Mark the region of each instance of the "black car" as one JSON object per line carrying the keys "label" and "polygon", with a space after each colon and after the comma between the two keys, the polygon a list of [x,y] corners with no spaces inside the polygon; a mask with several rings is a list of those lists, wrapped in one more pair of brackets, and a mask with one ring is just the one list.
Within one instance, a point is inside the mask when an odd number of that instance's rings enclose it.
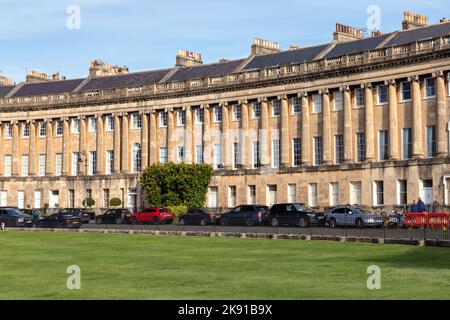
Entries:
{"label": "black car", "polygon": [[121,208],[122,209],[114,209],[108,210],[105,214],[97,216],[96,220],[96,224],[123,224],[134,223],[135,220],[130,210]]}
{"label": "black car", "polygon": [[59,209],[56,213],[58,214],[75,216],[80,218],[83,224],[89,224],[90,222],[95,220],[95,212],[89,209],[81,208],[66,208],[64,209]]}
{"label": "black car", "polygon": [[41,213],[40,211],[32,209],[21,209],[20,211],[24,214],[32,217],[33,218],[33,222],[36,223],[40,220],[42,220],[44,217]]}
{"label": "black car", "polygon": [[180,216],[179,221],[180,225],[200,225],[204,226],[209,225],[213,225],[217,222],[216,214],[210,212],[206,209],[189,209],[188,213],[184,215]]}
{"label": "black car", "polygon": [[237,225],[243,225],[247,226],[252,227],[256,225],[264,225],[269,209],[267,206],[259,205],[243,205],[235,208],[231,211],[223,214],[220,218],[220,222],[222,226]]}
{"label": "black car", "polygon": [[305,204],[297,203],[291,204],[280,204],[274,205],[271,209],[267,218],[267,223],[275,227],[286,225],[298,226],[302,228],[306,228],[310,226],[324,226],[326,221],[325,214],[314,211],[312,208]]}
{"label": "black car", "polygon": [[56,213],[37,222],[35,227],[42,228],[56,228],[77,229],[82,226],[82,221],[79,217],[70,214]]}
{"label": "black car", "polygon": [[23,214],[21,211],[16,208],[8,207],[3,207],[5,208],[0,208],[0,224],[4,224],[6,228],[7,227],[33,227],[34,225],[33,219],[31,216]]}

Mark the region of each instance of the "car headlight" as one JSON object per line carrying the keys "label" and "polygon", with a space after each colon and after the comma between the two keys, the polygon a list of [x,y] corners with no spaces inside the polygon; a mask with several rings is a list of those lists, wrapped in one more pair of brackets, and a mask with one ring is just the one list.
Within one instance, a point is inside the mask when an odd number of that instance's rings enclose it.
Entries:
{"label": "car headlight", "polygon": [[25,221],[23,220],[25,219],[21,218],[17,220],[18,223],[22,223]]}

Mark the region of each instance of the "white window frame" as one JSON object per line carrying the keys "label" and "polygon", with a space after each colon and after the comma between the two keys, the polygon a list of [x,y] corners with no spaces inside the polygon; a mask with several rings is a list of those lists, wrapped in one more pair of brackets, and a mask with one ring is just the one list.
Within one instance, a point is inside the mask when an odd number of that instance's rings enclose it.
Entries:
{"label": "white window frame", "polygon": [[13,124],[11,123],[6,123],[5,128],[5,139],[8,139],[9,140],[13,138]]}
{"label": "white window frame", "polygon": [[159,113],[159,127],[162,128],[167,128],[168,126],[168,113],[167,111],[163,111]]}
{"label": "white window frame", "polygon": [[204,110],[201,108],[197,108],[194,113],[195,115],[195,124],[198,125],[203,125],[204,121]]}
{"label": "white window frame", "polygon": [[159,150],[159,160],[160,164],[164,164],[168,163],[168,148],[166,147],[160,147]]}
{"label": "white window frame", "polygon": [[261,103],[259,102],[253,102],[252,105],[252,118],[255,119],[259,119],[261,116]]}
{"label": "white window frame", "polygon": [[62,175],[63,167],[63,154],[61,153],[57,153],[55,156],[55,174],[56,176],[60,176]]}
{"label": "white window frame", "polygon": [[196,145],[195,149],[196,151],[196,159],[195,157],[196,164],[202,164],[204,161],[203,149],[203,145],[199,144],[201,145]]}
{"label": "white window frame", "polygon": [[93,117],[89,117],[88,121],[89,125],[89,133],[93,133],[97,132],[97,127],[98,125],[97,118]]}
{"label": "white window frame", "polygon": [[17,201],[17,205],[18,209],[25,209],[25,192],[23,191],[18,191]]}
{"label": "white window frame", "polygon": [[[300,97],[296,97],[292,98],[292,115],[297,115],[301,114],[302,108],[302,98]],[[295,109],[298,108],[298,110]]]}
{"label": "white window frame", "polygon": [[12,175],[12,155],[5,155],[4,158],[4,176],[7,177],[11,177]]}
{"label": "white window frame", "polygon": [[74,134],[80,134],[80,119],[71,119],[71,133]]}
{"label": "white window frame", "polygon": [[[379,84],[381,85],[377,85],[376,89],[377,97],[377,105],[380,106],[388,105],[389,101],[389,90],[388,86],[384,84]],[[385,88],[386,90],[386,101],[384,102],[382,102],[380,98],[381,98],[381,88]]]}
{"label": "white window frame", "polygon": [[89,154],[88,175],[92,176],[95,175],[96,171],[97,161],[97,155],[96,151],[90,151]]}
{"label": "white window frame", "polygon": [[248,200],[249,204],[254,205],[256,204],[257,196],[257,190],[256,185],[249,185],[248,188]]}
{"label": "white window frame", "polygon": [[213,166],[216,171],[217,169],[218,171],[219,167],[223,166],[222,151],[222,145],[221,143],[219,144],[214,144],[213,151]]}
{"label": "white window frame", "polygon": [[132,124],[131,129],[134,130],[138,130],[142,129],[142,115],[139,113],[135,113],[131,114],[131,122]]}
{"label": "white window frame", "polygon": [[[407,81],[402,81],[400,85],[400,101],[401,103],[410,102],[412,101],[412,86],[411,82]],[[407,82],[410,86],[410,90],[409,90],[411,98],[407,99],[404,98],[404,92],[405,94],[404,86]]]}
{"label": "white window frame", "polygon": [[241,121],[242,117],[242,106],[238,104],[234,104],[232,108],[233,112],[233,121]]}
{"label": "white window frame", "polygon": [[340,203],[340,186],[338,182],[331,182],[329,185],[329,205],[332,207],[338,206]]}
{"label": "white window frame", "polygon": [[5,207],[9,206],[8,205],[8,192],[6,191],[0,191],[0,206]]}
{"label": "white window frame", "polygon": [[316,94],[312,95],[312,108],[313,114],[319,114],[323,112],[323,96],[320,94]]}
{"label": "white window frame", "polygon": [[298,201],[298,195],[297,188],[297,184],[288,184],[288,189],[287,187],[288,193],[288,202],[291,203],[297,203]]}
{"label": "white window frame", "polygon": [[308,186],[308,203],[310,207],[314,208],[318,207],[318,184],[316,183],[310,183]]}
{"label": "white window frame", "polygon": [[35,191],[34,192],[34,209],[41,209],[42,207],[42,192],[37,190]]}
{"label": "white window frame", "polygon": [[185,126],[186,124],[186,110],[181,110],[177,111],[177,126]]}
{"label": "white window frame", "polygon": [[107,150],[106,153],[106,175],[110,175],[113,173],[114,169],[114,150]]}
{"label": "white window frame", "polygon": [[[271,107],[272,111],[271,113],[272,117],[280,117],[282,113],[282,103],[281,99],[276,99],[271,102],[272,109]],[[279,114],[275,114],[275,112],[278,108],[279,112]]]}
{"label": "white window frame", "polygon": [[[363,88],[356,88],[355,91],[355,108],[359,109],[361,108],[365,108],[366,101],[364,100],[366,99],[365,94],[365,89]],[[362,104],[359,104],[360,100],[358,99],[358,95],[361,94],[362,94],[362,98],[363,102]]]}
{"label": "white window frame", "polygon": [[[437,92],[437,83],[436,78],[430,77],[424,79],[424,98],[425,100],[429,99],[433,99],[436,98]],[[430,80],[434,81],[434,95],[428,95],[428,84]]]}
{"label": "white window frame", "polygon": [[30,123],[26,122],[25,121],[22,125],[22,137],[25,138],[29,138],[30,136]]}
{"label": "white window frame", "polygon": [[222,106],[218,105],[218,106],[213,107],[213,123],[221,123],[223,119],[223,115]]}
{"label": "white window frame", "polygon": [[272,142],[272,167],[275,168],[279,168],[281,163],[281,140],[279,139],[273,139]]}
{"label": "white window frame", "polygon": [[235,208],[237,204],[237,187],[235,186],[229,186],[228,191],[228,207],[231,208]]}
{"label": "white window frame", "polygon": [[[399,179],[401,180],[397,180],[396,186],[397,184],[396,191],[397,205],[399,206],[403,206],[408,205],[408,182],[407,180]],[[401,203],[401,196],[402,192],[401,187],[403,182],[406,182],[406,203]]]}
{"label": "white window frame", "polygon": [[339,91],[334,91],[333,94],[333,110],[336,111],[342,111],[344,107],[344,99],[343,92]]}
{"label": "white window frame", "polygon": [[[384,182],[382,181],[374,181],[373,184],[373,203],[375,207],[380,207],[385,206],[386,201],[385,186]],[[383,203],[379,203],[378,198],[378,194],[381,193],[378,189],[378,188],[381,184],[383,186],[383,190],[382,194],[383,198]]]}
{"label": "white window frame", "polygon": [[40,177],[44,177],[46,174],[46,154],[39,154],[38,159],[38,172],[39,170],[38,174]]}
{"label": "white window frame", "polygon": [[24,177],[28,177],[29,175],[29,155],[22,155],[21,158],[21,176]]}
{"label": "white window frame", "polygon": [[109,115],[107,116],[106,117],[106,131],[109,132],[113,132],[115,129],[115,121],[114,117],[115,116]]}

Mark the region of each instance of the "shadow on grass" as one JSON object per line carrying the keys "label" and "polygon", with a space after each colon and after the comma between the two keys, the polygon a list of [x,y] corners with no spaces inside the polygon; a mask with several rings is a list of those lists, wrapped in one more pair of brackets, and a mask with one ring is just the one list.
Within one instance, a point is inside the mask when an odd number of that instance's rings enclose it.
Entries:
{"label": "shadow on grass", "polygon": [[389,266],[399,268],[408,268],[415,269],[413,268],[434,269],[446,269],[450,270],[450,249],[444,248],[415,247],[412,247],[407,252],[400,255],[392,254],[393,255],[374,256],[372,260],[364,259],[359,261],[370,263],[372,264],[377,263],[381,265]]}

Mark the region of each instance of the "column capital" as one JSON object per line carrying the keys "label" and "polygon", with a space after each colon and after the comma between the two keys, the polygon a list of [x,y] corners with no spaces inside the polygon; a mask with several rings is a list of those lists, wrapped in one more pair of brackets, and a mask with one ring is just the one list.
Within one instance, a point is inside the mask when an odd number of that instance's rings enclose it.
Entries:
{"label": "column capital", "polygon": [[350,86],[346,85],[344,86],[340,86],[339,89],[340,92],[349,92],[350,90]]}
{"label": "column capital", "polygon": [[287,99],[287,95],[285,94],[284,94],[277,96],[277,99],[280,100],[286,100]]}
{"label": "column capital", "polygon": [[53,121],[53,119],[46,119],[43,121],[49,124],[51,124]]}
{"label": "column capital", "polygon": [[304,97],[308,97],[308,92],[301,92],[297,94],[297,97],[304,98]]}
{"label": "column capital", "polygon": [[84,116],[78,116],[77,119],[80,120],[85,120],[86,118],[86,116],[82,115]]}
{"label": "column capital", "polygon": [[237,102],[241,105],[246,104],[248,104],[248,100],[246,99],[241,99],[243,100],[240,100]]}
{"label": "column capital", "polygon": [[361,84],[361,88],[364,89],[369,88],[367,89],[371,89],[373,86],[371,82],[367,82],[369,83],[365,83]]}
{"label": "column capital", "polygon": [[260,97],[256,100],[260,103],[269,101],[268,100],[268,98],[266,97]]}
{"label": "column capital", "polygon": [[408,81],[410,82],[414,82],[419,81],[419,77],[418,75],[415,75],[408,77]]}
{"label": "column capital", "polygon": [[384,82],[386,86],[387,85],[396,85],[396,80],[394,79],[391,79],[387,80]]}
{"label": "column capital", "polygon": [[432,75],[433,78],[442,77],[444,76],[444,71],[440,70],[440,71],[433,72]]}
{"label": "column capital", "polygon": [[65,122],[66,121],[70,120],[69,119],[69,117],[61,117],[60,120]]}
{"label": "column capital", "polygon": [[319,94],[324,95],[328,95],[329,93],[329,89],[327,88],[325,89],[323,89],[319,90]]}

